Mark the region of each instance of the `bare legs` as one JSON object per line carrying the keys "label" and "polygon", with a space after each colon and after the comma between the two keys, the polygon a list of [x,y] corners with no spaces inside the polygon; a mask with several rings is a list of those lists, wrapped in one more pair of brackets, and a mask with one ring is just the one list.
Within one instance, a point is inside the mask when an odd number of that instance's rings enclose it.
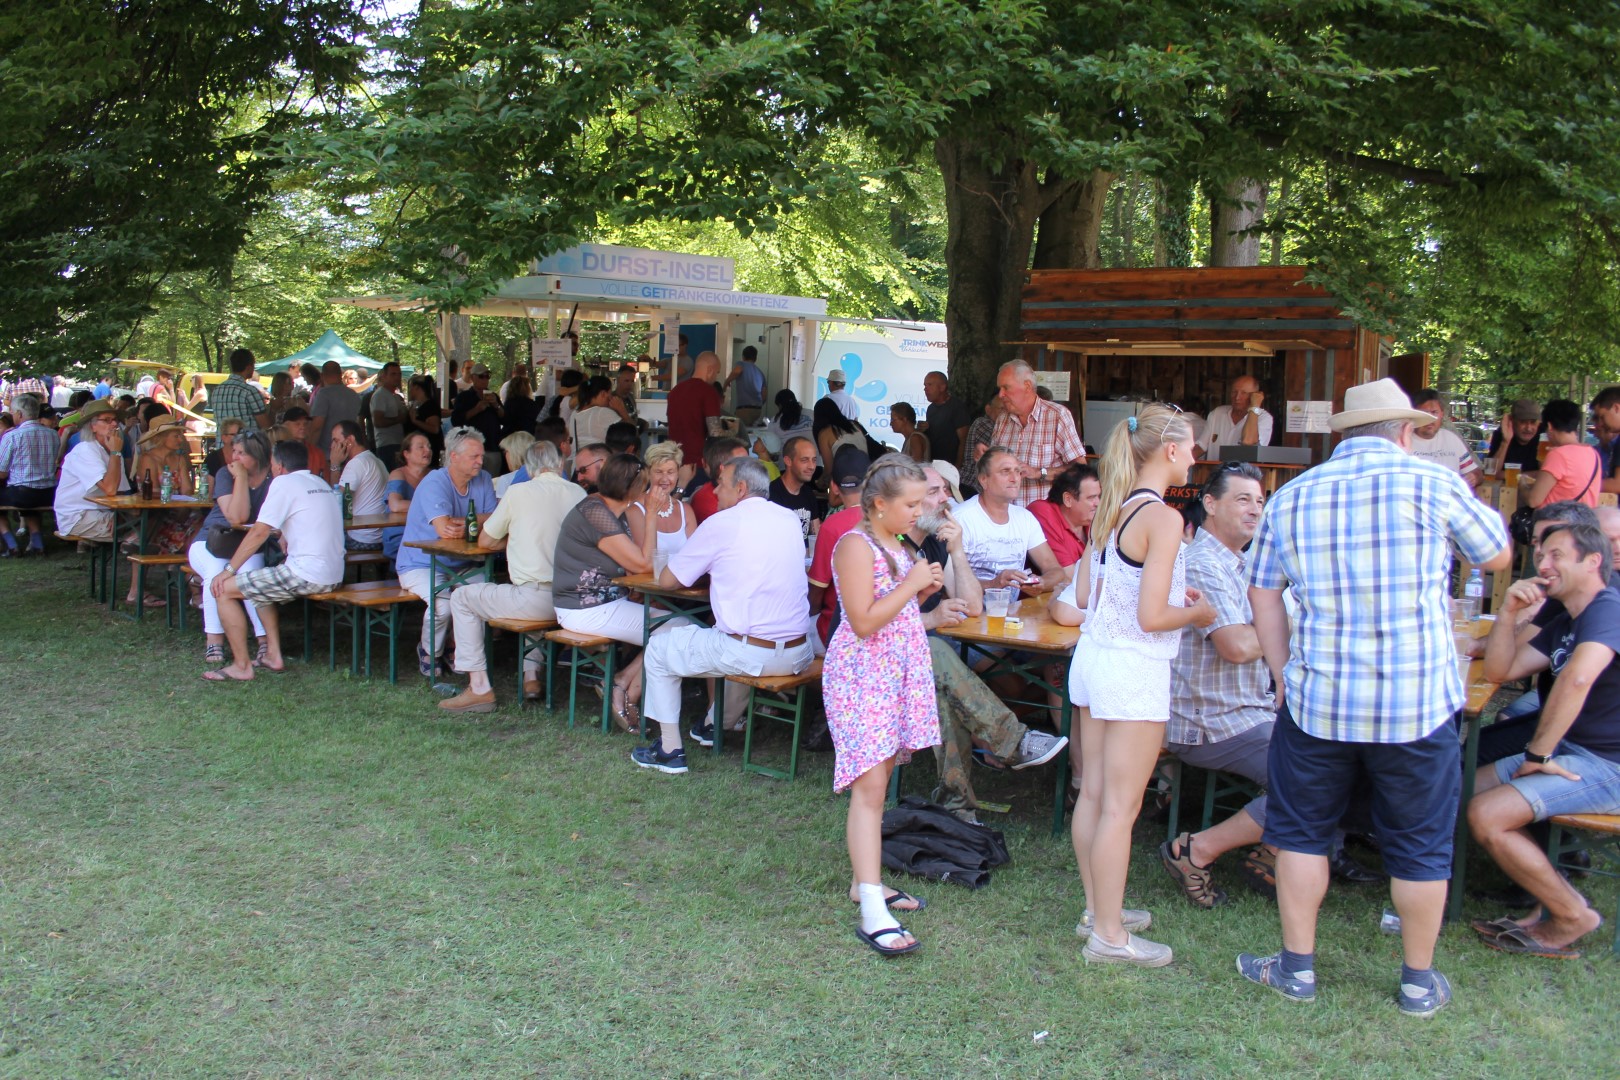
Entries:
{"label": "bare legs", "polygon": [[1091,764],[1082,775],[1080,793],[1073,820],[1072,836],[1088,909],[1093,913],[1094,932],[1105,944],[1123,945],[1127,939],[1122,919],[1124,892],[1131,852],[1131,832],[1163,740],[1164,725],[1150,722],[1112,721],[1093,718],[1088,708],[1081,708],[1081,758]]}

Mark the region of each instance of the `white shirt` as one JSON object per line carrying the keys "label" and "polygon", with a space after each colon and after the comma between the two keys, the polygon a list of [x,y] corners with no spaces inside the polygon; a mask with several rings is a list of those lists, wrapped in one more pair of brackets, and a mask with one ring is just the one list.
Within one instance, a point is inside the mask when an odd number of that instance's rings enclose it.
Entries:
{"label": "white shirt", "polygon": [[954,512],[961,529],[964,551],[976,578],[989,581],[1005,570],[1025,568],[1029,552],[1047,542],[1039,521],[1030,511],[1016,504],[1007,506],[1008,519],[1005,525],[992,521],[976,495]]}
{"label": "white shirt", "polygon": [[829,390],[827,397],[833,401],[845,417],[853,421],[859,419],[859,408],[852,396],[844,389]]}
{"label": "white shirt", "polygon": [[[72,533],[79,519],[89,513],[111,513],[107,508],[90,503],[87,496],[101,493],[94,487],[105,477],[110,456],[105,447],[85,430],[85,434],[63,460],[53,502],[53,511],[58,523],[58,530],[65,534]],[[130,491],[130,484],[120,468],[117,489],[120,493]]]}
{"label": "white shirt", "polygon": [[[1238,445],[1242,443],[1242,429],[1247,420],[1248,413],[1243,413],[1235,423],[1232,419],[1230,406],[1223,406],[1210,413],[1205,422],[1205,429],[1199,444],[1203,452],[1201,456],[1209,460],[1219,459],[1219,446]],[[1258,445],[1269,445],[1273,430],[1273,416],[1262,408],[1258,420]]]}
{"label": "white shirt", "polygon": [[543,585],[549,587],[552,583],[555,550],[563,521],[574,506],[586,497],[584,488],[549,472],[510,487],[483,526],[483,532],[493,539],[508,538],[506,556],[511,580],[514,585]]}
{"label": "white shirt", "polygon": [[683,585],[690,586],[706,574],[711,574],[710,601],[717,630],[775,641],[785,641],[808,633],[811,626],[801,524],[797,514],[762,497],[750,497],[705,519],[668,563],[670,571]]}
{"label": "white shirt", "polygon": [[289,571],[311,584],[330,586],[343,582],[345,571],[344,533],[340,501],[331,487],[307,470],[299,470],[274,477],[256,522],[281,532],[281,543],[287,554],[286,565]]}
{"label": "white shirt", "polygon": [[1458,470],[1459,474],[1465,476],[1479,468],[1478,463],[1460,437],[1454,431],[1442,426],[1433,438],[1425,439],[1414,433],[1411,442],[1411,454],[1415,457],[1435,462],[1445,467]]}
{"label": "white shirt", "polygon": [[571,434],[573,448],[576,452],[591,444],[605,441],[607,429],[618,420],[618,414],[610,408],[602,406],[594,406],[574,413],[567,419],[568,428]]}
{"label": "white shirt", "polygon": [[[336,487],[349,486],[353,495],[352,511],[355,516],[371,516],[387,513],[385,489],[388,481],[388,471],[381,460],[369,450],[364,450],[345,463]],[[380,544],[382,540],[382,529],[352,530],[352,539],[359,544]]]}
{"label": "white shirt", "polygon": [[378,385],[372,392],[370,400],[370,409],[374,427],[376,444],[379,448],[400,445],[406,432],[405,423],[379,427],[376,422],[380,419],[388,419],[403,418],[406,412],[406,405],[396,392]]}

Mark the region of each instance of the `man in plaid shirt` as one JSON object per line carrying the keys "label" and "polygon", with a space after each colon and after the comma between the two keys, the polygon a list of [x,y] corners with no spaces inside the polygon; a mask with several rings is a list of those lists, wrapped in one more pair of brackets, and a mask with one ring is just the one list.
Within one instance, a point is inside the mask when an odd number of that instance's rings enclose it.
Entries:
{"label": "man in plaid shirt", "polygon": [[228,359],[231,375],[211,390],[209,400],[216,426],[229,418],[242,420],[245,430],[252,430],[252,425],[267,429],[270,425],[265,396],[253,381],[255,370],[255,359],[250,350],[239,348],[231,352]]}
{"label": "man in plaid shirt", "polygon": [[1011,449],[1020,464],[1021,480],[1017,504],[1024,507],[1047,496],[1053,478],[1067,465],[1085,459],[1085,448],[1079,437],[1072,413],[1064,407],[1038,397],[1033,369],[1021,360],[1001,365],[997,380],[998,394],[1005,407],[993,430],[991,444]]}
{"label": "man in plaid shirt", "polygon": [[[20,393],[11,400],[10,411],[17,425],[0,443],[0,504],[26,510],[50,506],[54,498],[59,440],[57,432],[39,422],[41,399],[31,394]],[[28,548],[21,549],[9,525],[8,514],[0,514],[0,558],[9,558],[25,554],[43,554],[44,547],[39,514],[24,512],[22,516],[29,535]]]}
{"label": "man in plaid shirt", "polygon": [[[1344,411],[1330,418],[1330,427],[1344,436],[1329,460],[1279,489],[1265,510],[1251,555],[1250,598],[1261,649],[1282,694],[1268,759],[1270,794],[1264,839],[1279,850],[1276,870],[1284,950],[1271,956],[1239,955],[1239,973],[1296,1001],[1315,997],[1314,949],[1317,912],[1328,883],[1331,838],[1359,777],[1365,775],[1372,788],[1374,822],[1401,922],[1404,959],[1397,1002],[1405,1015],[1430,1016],[1451,1000],[1451,985],[1431,966],[1447,893],[1460,788],[1460,741],[1450,721],[1467,697],[1455,661],[1448,601],[1450,545],[1482,570],[1506,570],[1512,557],[1499,513],[1475,499],[1456,471],[1409,455],[1415,425],[1429,422],[1393,380],[1386,379],[1347,390]],[[1281,594],[1291,587],[1299,607],[1291,636]]]}

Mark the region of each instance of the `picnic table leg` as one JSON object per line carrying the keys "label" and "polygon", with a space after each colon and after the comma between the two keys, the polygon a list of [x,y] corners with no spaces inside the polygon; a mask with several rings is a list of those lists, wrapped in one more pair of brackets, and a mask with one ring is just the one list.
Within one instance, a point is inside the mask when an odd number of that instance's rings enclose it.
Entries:
{"label": "picnic table leg", "polygon": [[[428,606],[428,616],[429,624],[425,633],[432,649],[436,640],[436,599],[438,592],[437,554],[430,553],[430,576]],[[429,672],[428,677],[430,684],[436,681],[438,666],[436,649],[429,658]]]}
{"label": "picnic table leg", "polygon": [[722,675],[717,677],[717,682],[714,701],[713,742],[712,752],[717,757],[721,755],[723,747],[724,717],[725,716],[724,705],[726,678]]}
{"label": "picnic table leg", "polygon": [[1066,689],[1062,694],[1063,703],[1060,712],[1060,735],[1071,739],[1070,747],[1065,748],[1057,765],[1054,797],[1052,835],[1057,838],[1063,831],[1064,807],[1070,773],[1070,748],[1074,745],[1072,731],[1072,703]]}
{"label": "picnic table leg", "polygon": [[1470,834],[1467,821],[1467,806],[1474,792],[1480,737],[1480,717],[1469,718],[1465,713],[1462,718],[1465,729],[1462,782],[1454,836],[1454,856],[1447,915],[1452,922],[1460,921],[1463,911],[1466,877],[1466,867]]}

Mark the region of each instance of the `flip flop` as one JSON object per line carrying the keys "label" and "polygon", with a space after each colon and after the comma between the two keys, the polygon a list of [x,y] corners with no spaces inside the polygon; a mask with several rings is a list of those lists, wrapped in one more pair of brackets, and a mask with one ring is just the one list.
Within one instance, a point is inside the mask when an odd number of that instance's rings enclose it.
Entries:
{"label": "flip flop", "polygon": [[226,674],[227,668],[206,670],[201,676],[202,680],[213,682],[245,682],[252,680],[244,679],[231,675]]}
{"label": "flip flop", "polygon": [[897,925],[892,927],[882,928],[869,934],[857,925],[856,932],[859,938],[877,953],[884,956],[896,956],[915,951],[920,948],[921,943],[915,940],[909,945],[901,947],[886,947],[879,944],[879,939],[905,935],[909,933],[901,926]]}
{"label": "flip flop", "polygon": [[1471,919],[1470,926],[1475,932],[1488,939],[1494,938],[1507,931],[1522,928],[1516,919],[1510,916],[1504,916],[1496,919],[1488,920],[1481,918]]}
{"label": "flip flop", "polygon": [[[909,913],[924,910],[928,904],[924,898],[914,896],[902,890],[897,889],[885,896],[885,904],[890,909]],[[912,903],[914,907],[904,908],[895,908],[896,903]],[[859,899],[851,901],[858,906]]]}
{"label": "flip flop", "polygon": [[1578,949],[1545,945],[1537,941],[1523,928],[1515,928],[1503,932],[1494,937],[1485,939],[1485,943],[1491,948],[1507,953],[1533,956],[1550,959],[1573,960],[1583,957],[1583,952]]}

